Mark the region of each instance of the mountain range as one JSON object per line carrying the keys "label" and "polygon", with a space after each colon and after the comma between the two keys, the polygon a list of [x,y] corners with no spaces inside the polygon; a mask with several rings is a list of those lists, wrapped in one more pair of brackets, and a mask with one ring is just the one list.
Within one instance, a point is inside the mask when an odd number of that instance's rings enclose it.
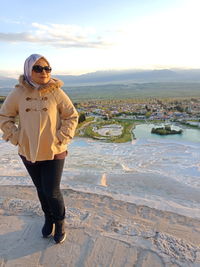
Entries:
{"label": "mountain range", "polygon": [[[73,92],[80,95],[81,93],[86,94],[90,91],[90,94],[96,93],[97,90],[105,89],[105,92],[112,95],[109,91],[110,89],[119,91],[120,85],[122,89],[128,87],[132,92],[136,91],[141,88],[148,88],[147,84],[159,84],[159,86],[153,86],[161,90],[165,88],[167,83],[170,87],[173,83],[176,88],[179,83],[178,89],[181,89],[182,83],[187,84],[193,84],[189,87],[195,87],[195,92],[200,92],[200,69],[162,69],[160,70],[130,70],[108,71],[99,71],[85,74],[81,75],[53,75],[53,77],[60,79],[64,82],[64,89],[69,88],[70,93],[73,98]],[[0,95],[4,96],[8,94],[9,92],[14,86],[18,82],[17,79],[5,77],[0,75]],[[164,87],[160,86],[164,83]]]}
{"label": "mountain range", "polygon": [[136,70],[114,71],[99,71],[85,74],[77,76],[69,75],[57,75],[56,77],[64,81],[65,85],[76,85],[95,84],[112,83],[121,82],[126,83],[133,82],[137,83],[156,82],[200,82],[200,69],[190,70],[178,70],[162,69],[160,70]]}

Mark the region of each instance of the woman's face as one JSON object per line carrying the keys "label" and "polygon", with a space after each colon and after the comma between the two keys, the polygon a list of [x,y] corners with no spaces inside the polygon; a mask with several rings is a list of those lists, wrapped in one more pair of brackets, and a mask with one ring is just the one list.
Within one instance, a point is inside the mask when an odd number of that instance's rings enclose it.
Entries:
{"label": "woman's face", "polygon": [[[51,77],[51,73],[46,71],[46,70],[43,69],[42,72],[36,72],[33,70],[32,69],[32,74],[31,78],[33,82],[39,84],[39,85],[43,85],[49,82],[49,81]],[[34,66],[38,65],[42,67],[49,67],[49,66],[45,59],[44,58],[40,58],[34,65]]]}

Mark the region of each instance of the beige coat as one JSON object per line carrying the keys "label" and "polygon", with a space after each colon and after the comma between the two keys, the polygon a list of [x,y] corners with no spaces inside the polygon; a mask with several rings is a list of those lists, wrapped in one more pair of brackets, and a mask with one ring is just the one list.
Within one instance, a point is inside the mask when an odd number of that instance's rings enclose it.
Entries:
{"label": "beige coat", "polygon": [[[36,161],[49,160],[53,159],[54,155],[66,151],[67,147],[66,146],[74,136],[78,118],[78,114],[69,98],[60,87],[64,84],[56,79],[51,79],[49,83],[38,90],[27,84],[24,80],[23,74],[19,79],[19,83],[11,93],[7,97],[0,110],[0,127],[3,132],[3,139],[10,142],[15,145],[18,145],[18,153],[25,156],[27,160],[34,162]],[[15,122],[17,115],[19,115],[19,123],[17,127]]]}

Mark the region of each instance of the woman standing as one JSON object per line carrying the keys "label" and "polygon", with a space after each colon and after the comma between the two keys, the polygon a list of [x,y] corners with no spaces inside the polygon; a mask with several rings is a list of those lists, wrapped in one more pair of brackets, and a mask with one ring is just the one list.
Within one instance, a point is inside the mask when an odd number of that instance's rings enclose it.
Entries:
{"label": "woman standing", "polygon": [[[7,97],[0,110],[0,127],[3,132],[3,139],[10,142],[15,145],[18,145],[18,152],[37,190],[38,195],[45,218],[45,222],[42,231],[44,237],[50,236],[55,228],[54,237],[55,243],[60,243],[64,241],[66,237],[64,221],[65,217],[65,207],[63,197],[60,188],[61,177],[63,169],[65,158],[67,154],[67,147],[74,135],[78,119],[78,114],[69,98],[60,87],[64,84],[59,80],[51,78],[51,68],[49,63],[46,58],[38,54],[33,54],[26,59],[24,66],[24,74],[19,77],[19,83],[11,93]],[[17,127],[14,119],[19,115],[19,123]]]}

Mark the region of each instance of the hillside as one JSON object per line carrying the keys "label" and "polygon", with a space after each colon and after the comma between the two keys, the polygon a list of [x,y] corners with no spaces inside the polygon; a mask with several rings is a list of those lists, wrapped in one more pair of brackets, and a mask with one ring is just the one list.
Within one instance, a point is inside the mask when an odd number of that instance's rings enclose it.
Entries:
{"label": "hillside", "polygon": [[76,100],[99,99],[122,99],[133,98],[138,97],[136,98],[153,97],[200,97],[200,83],[134,83],[132,84],[109,84],[103,85],[83,86],[69,87],[64,87],[64,89],[72,99]]}
{"label": "hillside", "polygon": [[[65,84],[64,89],[73,100],[99,99],[118,98],[151,97],[185,97],[200,96],[200,70],[152,70],[136,71],[131,70],[127,71],[100,71],[77,76],[67,75],[57,75],[53,77],[61,79]],[[5,96],[7,95],[17,82],[17,79],[0,76],[0,95]]]}
{"label": "hillside", "polygon": [[138,83],[161,82],[200,82],[200,70],[173,70],[163,69],[161,70],[143,70],[138,71],[134,70],[118,71],[100,71],[81,75],[77,76],[67,75],[57,75],[56,77],[62,80],[67,84],[72,85],[94,84],[115,83]]}

